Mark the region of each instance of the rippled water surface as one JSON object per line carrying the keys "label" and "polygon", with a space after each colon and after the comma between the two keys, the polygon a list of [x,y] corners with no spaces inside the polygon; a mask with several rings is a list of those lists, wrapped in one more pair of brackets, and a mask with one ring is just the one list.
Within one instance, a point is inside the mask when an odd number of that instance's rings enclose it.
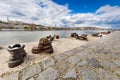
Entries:
{"label": "rippled water surface", "polygon": [[80,35],[81,34],[85,33],[90,34],[95,32],[99,32],[100,31],[88,30],[83,30],[85,31],[77,30],[70,30],[68,31],[65,30],[61,31],[0,31],[0,45],[6,45],[16,43],[27,42],[38,41],[41,37],[45,37],[45,36],[57,34],[61,36],[60,37],[64,38],[69,37],[71,36],[69,35],[73,32],[75,32]]}

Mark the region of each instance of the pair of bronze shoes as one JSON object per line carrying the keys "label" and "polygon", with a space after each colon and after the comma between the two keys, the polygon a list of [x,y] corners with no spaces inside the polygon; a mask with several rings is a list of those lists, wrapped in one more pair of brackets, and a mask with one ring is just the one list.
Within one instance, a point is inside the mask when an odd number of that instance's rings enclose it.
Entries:
{"label": "pair of bronze shoes", "polygon": [[102,34],[100,33],[93,33],[92,36],[95,37],[102,37]]}
{"label": "pair of bronze shoes", "polygon": [[53,53],[53,50],[51,42],[52,44],[52,41],[51,41],[46,38],[41,38],[39,42],[38,46],[32,48],[32,53],[36,54],[44,52],[47,53]]}
{"label": "pair of bronze shoes", "polygon": [[24,58],[26,55],[26,51],[24,49],[25,45],[16,44],[12,46],[9,46],[7,50],[8,50],[11,55],[8,62],[8,66],[11,68],[15,67],[19,65],[24,62]]}
{"label": "pair of bronze shoes", "polygon": [[75,37],[74,38],[78,37],[78,34],[76,33],[71,33],[71,37]]}
{"label": "pair of bronze shoes", "polygon": [[88,41],[87,34],[81,34],[81,35],[76,37],[76,39],[83,40],[84,40]]}
{"label": "pair of bronze shoes", "polygon": [[87,39],[88,41],[87,34],[81,34],[80,36],[76,33],[71,33],[71,37],[73,37],[80,40],[86,40],[87,42]]}

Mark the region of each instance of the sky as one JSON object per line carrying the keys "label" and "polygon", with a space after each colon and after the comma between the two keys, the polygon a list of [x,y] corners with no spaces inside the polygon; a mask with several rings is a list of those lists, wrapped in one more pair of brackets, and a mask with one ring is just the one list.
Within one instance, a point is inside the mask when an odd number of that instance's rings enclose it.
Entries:
{"label": "sky", "polygon": [[120,28],[120,0],[0,0],[0,20],[3,21],[7,21],[7,17],[10,19],[8,20],[17,21],[21,21],[29,23],[33,23],[40,24],[47,26],[53,26],[57,25],[57,27],[93,27],[110,28]]}

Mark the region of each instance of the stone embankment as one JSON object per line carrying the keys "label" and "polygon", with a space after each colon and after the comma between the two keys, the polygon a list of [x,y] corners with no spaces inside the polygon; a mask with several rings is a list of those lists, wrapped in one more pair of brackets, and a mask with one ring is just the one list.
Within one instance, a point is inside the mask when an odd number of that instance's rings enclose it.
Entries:
{"label": "stone embankment", "polygon": [[84,45],[73,49],[65,52],[64,53],[52,56],[49,58],[40,62],[25,68],[20,71],[14,72],[7,74],[1,75],[1,80],[120,80],[120,32],[115,32],[105,37],[92,42],[88,42],[88,43]]}

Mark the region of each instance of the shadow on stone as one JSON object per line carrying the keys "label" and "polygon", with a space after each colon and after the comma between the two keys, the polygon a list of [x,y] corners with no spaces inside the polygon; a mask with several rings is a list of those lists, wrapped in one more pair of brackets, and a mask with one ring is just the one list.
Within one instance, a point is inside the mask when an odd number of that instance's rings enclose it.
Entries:
{"label": "shadow on stone", "polygon": [[89,64],[93,66],[94,67],[101,67],[102,68],[103,67],[97,59],[93,58],[87,60]]}

